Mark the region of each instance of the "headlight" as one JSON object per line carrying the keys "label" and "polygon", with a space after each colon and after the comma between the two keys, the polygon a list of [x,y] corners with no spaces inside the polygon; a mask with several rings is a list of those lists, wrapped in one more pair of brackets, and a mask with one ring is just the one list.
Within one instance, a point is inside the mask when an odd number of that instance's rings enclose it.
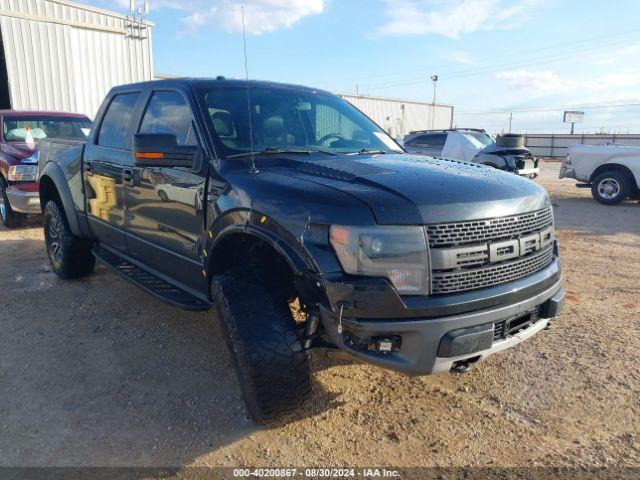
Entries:
{"label": "headlight", "polygon": [[7,177],[9,181],[35,181],[38,167],[35,165],[14,165],[9,168]]}
{"label": "headlight", "polygon": [[429,283],[428,256],[426,234],[423,228],[411,226],[394,226],[358,227],[332,226],[330,232],[330,241],[345,272],[349,274],[382,277],[388,278],[400,294],[411,295],[425,295],[429,293]]}

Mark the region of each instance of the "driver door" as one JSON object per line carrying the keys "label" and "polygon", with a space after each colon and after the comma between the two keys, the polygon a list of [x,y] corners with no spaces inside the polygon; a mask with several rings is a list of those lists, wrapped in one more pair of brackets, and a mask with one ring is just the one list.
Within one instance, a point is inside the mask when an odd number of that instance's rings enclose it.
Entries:
{"label": "driver door", "polygon": [[[125,202],[127,215],[125,221],[129,254],[134,258],[194,289],[202,289],[202,240],[203,236],[206,175],[185,167],[133,166],[130,173],[130,184],[126,186]],[[192,111],[186,96],[178,90],[157,90],[150,93],[137,133],[150,134],[171,134],[177,137],[181,145],[199,146]]]}

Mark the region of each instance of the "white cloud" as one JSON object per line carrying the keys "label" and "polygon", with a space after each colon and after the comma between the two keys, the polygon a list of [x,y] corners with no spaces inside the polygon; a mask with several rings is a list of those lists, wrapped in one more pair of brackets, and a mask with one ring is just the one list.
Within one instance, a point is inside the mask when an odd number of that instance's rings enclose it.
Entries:
{"label": "white cloud", "polygon": [[[259,35],[283,28],[289,28],[305,17],[323,13],[326,0],[245,0],[241,2],[232,0],[150,0],[150,6],[152,11],[164,8],[172,9],[184,12],[184,16],[180,33],[192,33],[206,26],[219,27],[230,33],[238,33],[242,31],[241,12],[240,5],[244,5],[246,28],[248,34]],[[130,0],[115,0],[118,5],[128,8]],[[103,6],[113,5],[113,0],[95,0]],[[144,0],[136,0],[139,5],[143,4]]]}
{"label": "white cloud", "polygon": [[378,34],[398,36],[435,34],[457,39],[462,34],[469,33],[480,29],[513,28],[520,26],[530,18],[535,12],[536,8],[550,2],[549,0],[396,0],[387,0],[387,6],[386,10],[388,21],[378,29]]}
{"label": "white cloud", "polygon": [[640,86],[640,70],[620,70],[615,73],[578,79],[562,77],[551,70],[536,70],[517,69],[499,72],[495,75],[498,79],[505,80],[509,89],[534,93],[547,93],[551,94],[566,93],[576,94],[576,92],[585,93],[609,91],[613,94],[616,89]]}
{"label": "white cloud", "polygon": [[[324,0],[244,0],[246,30],[248,34],[259,35],[283,28],[289,28],[305,17],[312,15],[321,14],[324,10]],[[206,25],[219,25],[230,33],[238,33],[242,31],[241,12],[239,2],[230,0],[212,0],[207,1],[195,1],[202,6],[185,18],[182,22],[183,27],[186,32],[193,32]]]}
{"label": "white cloud", "polygon": [[466,65],[471,65],[475,63],[467,53],[460,50],[458,50],[451,53],[448,57],[449,60],[455,63]]}
{"label": "white cloud", "polygon": [[496,77],[506,81],[508,88],[515,90],[523,90],[543,92],[557,92],[566,89],[569,82],[561,78],[551,70],[533,71],[522,69],[517,70],[503,71],[496,74]]}

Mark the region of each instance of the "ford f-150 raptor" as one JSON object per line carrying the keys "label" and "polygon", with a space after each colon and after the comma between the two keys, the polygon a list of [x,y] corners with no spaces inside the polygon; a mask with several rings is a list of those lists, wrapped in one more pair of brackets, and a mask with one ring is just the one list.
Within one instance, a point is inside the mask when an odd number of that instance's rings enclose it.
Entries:
{"label": "ford f-150 raptor", "polygon": [[[298,407],[311,392],[309,354],[312,349],[340,349],[370,363],[414,375],[467,370],[470,365],[544,330],[563,307],[564,293],[550,201],[545,190],[531,181],[477,164],[406,154],[385,132],[354,107],[333,94],[311,88],[253,81],[174,79],[116,87],[107,96],[86,142],[51,141],[40,148],[40,189],[47,252],[55,273],[66,279],[90,274],[97,259],[156,297],[191,310],[217,309],[250,414],[258,421],[267,422]],[[159,194],[166,184],[174,186],[172,194]],[[201,188],[203,201],[191,201]]]}

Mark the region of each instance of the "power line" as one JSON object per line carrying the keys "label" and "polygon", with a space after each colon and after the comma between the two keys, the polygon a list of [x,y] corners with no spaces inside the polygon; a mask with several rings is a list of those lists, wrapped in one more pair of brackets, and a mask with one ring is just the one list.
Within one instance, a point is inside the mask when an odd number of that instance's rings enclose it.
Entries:
{"label": "power line", "polygon": [[[640,29],[627,30],[627,31],[597,36],[575,41],[560,43],[548,44],[544,46],[528,49],[520,50],[501,55],[502,58],[507,58],[533,52],[538,52],[553,49],[562,48],[604,39],[610,39],[629,35],[640,32]],[[400,72],[392,72],[381,74],[371,75],[367,75],[367,79],[388,77],[409,74],[420,74],[427,75],[435,71],[439,71],[449,66],[458,65],[456,62],[449,61],[441,64],[429,67],[430,70],[424,69]],[[337,84],[352,85],[353,81],[338,81],[326,82],[330,84]],[[480,64],[493,60],[493,57],[485,57],[479,60]],[[356,82],[360,84],[363,82]]]}
{"label": "power line", "polygon": [[[555,62],[569,57],[582,55],[609,48],[630,45],[638,42],[640,39],[633,39],[615,43],[605,44],[587,49],[581,49],[570,51],[547,57],[522,62],[497,64],[477,69],[470,69],[454,71],[450,73],[438,73],[442,78],[450,80],[500,71],[505,68],[520,68],[535,65]],[[370,89],[375,90],[425,83],[425,79],[421,78],[410,81],[387,83],[369,86]]]}
{"label": "power line", "polygon": [[512,108],[501,110],[488,110],[470,111],[458,110],[455,114],[464,115],[474,115],[497,114],[507,114],[512,112],[516,113],[537,112],[550,112],[563,111],[568,108],[577,108],[587,110],[596,109],[619,108],[624,108],[622,107],[633,109],[640,107],[640,103],[609,103],[607,104],[573,105],[568,106],[566,105],[550,106],[526,108]]}

